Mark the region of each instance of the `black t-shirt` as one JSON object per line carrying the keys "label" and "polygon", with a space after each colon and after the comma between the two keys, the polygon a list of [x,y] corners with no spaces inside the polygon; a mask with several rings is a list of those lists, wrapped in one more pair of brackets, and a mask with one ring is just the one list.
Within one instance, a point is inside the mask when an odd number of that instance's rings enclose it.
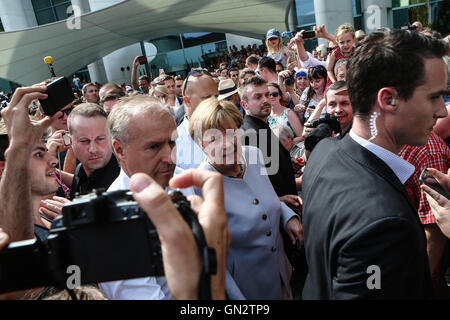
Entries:
{"label": "black t-shirt", "polygon": [[[266,165],[268,169],[269,178],[275,191],[279,197],[290,194],[297,195],[297,191],[294,173],[289,152],[283,147],[276,136],[272,132],[268,124],[265,122],[252,116],[245,115],[243,124],[240,129],[244,130],[243,141],[243,145],[251,145],[260,148],[263,154]],[[273,174],[269,171],[271,166],[274,165],[273,160],[276,156],[272,154],[272,147],[271,145],[272,141],[277,141],[278,145],[278,155],[277,160],[279,165],[277,172]],[[251,129],[256,130],[257,136],[256,145],[254,140],[245,135],[245,132]],[[260,135],[259,129],[267,130],[267,135]],[[266,141],[262,141],[263,138]],[[267,150],[263,150],[267,147]]]}
{"label": "black t-shirt", "polygon": [[106,166],[102,168],[96,170],[88,177],[85,172],[81,163],[76,168],[70,192],[70,197],[71,201],[75,196],[75,193],[79,193],[80,195],[89,193],[94,189],[99,189],[101,188],[108,189],[120,173],[120,167],[118,164],[116,157],[112,155],[110,160]]}

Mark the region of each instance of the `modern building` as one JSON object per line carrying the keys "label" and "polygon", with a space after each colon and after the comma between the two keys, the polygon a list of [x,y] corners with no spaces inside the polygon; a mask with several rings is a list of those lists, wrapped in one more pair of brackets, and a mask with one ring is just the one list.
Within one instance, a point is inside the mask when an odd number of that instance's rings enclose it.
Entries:
{"label": "modern building", "polygon": [[[261,44],[266,30],[259,30],[260,37],[252,38],[225,32],[227,28],[216,27],[211,21],[211,30],[206,22],[202,33],[186,33],[191,30],[180,28],[175,33],[158,38],[153,37],[127,46],[104,55],[101,59],[90,63],[75,73],[83,79],[103,83],[111,81],[119,83],[130,83],[132,62],[135,56],[146,55],[149,62],[149,68],[140,67],[137,73],[156,76],[160,69],[173,73],[184,73],[188,66],[204,64],[202,56],[218,53],[233,45],[239,48],[243,45]],[[414,21],[419,20],[425,25],[444,34],[450,33],[450,1],[438,0],[311,0],[291,0],[286,8],[285,29],[290,30],[312,29],[314,25],[324,24],[328,32],[333,33],[337,26],[345,22],[351,22],[355,27],[369,33],[381,27],[398,28]],[[128,0],[0,0],[0,31],[18,31],[53,24],[71,17],[93,13],[122,4]],[[0,91],[10,92],[16,84],[0,79]],[[310,50],[317,45],[317,40],[307,42],[307,46]],[[132,0],[138,3],[148,3],[160,0]],[[74,50],[77,50],[76,36],[74,36]],[[156,24],[149,23],[149,28],[157,28]],[[183,0],[192,3],[199,1]],[[257,4],[259,0],[252,0]],[[57,73],[59,66],[55,66]]]}

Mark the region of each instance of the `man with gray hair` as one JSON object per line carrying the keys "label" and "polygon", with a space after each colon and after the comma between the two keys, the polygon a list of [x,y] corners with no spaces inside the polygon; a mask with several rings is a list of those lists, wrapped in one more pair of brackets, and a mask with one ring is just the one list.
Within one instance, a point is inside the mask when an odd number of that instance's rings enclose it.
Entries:
{"label": "man with gray hair", "polygon": [[303,157],[304,153],[305,153],[304,142],[302,141],[296,144],[295,144],[293,139],[294,135],[292,130],[289,126],[282,124],[278,124],[271,128],[274,135],[278,137],[280,141],[283,146],[290,154],[291,158]]}
{"label": "man with gray hair", "polygon": [[[145,173],[153,179],[163,188],[167,188],[176,168],[175,161],[175,142],[177,135],[177,129],[175,121],[169,109],[159,100],[153,97],[139,95],[125,98],[115,105],[108,117],[108,123],[113,149],[121,168],[120,174],[107,191],[125,190],[129,189],[130,177],[137,172]],[[107,298],[117,300],[128,299],[142,299],[161,300],[172,299],[165,277],[147,277],[141,278],[103,283],[98,285]],[[193,194],[192,189],[188,191],[183,190],[185,194]]]}

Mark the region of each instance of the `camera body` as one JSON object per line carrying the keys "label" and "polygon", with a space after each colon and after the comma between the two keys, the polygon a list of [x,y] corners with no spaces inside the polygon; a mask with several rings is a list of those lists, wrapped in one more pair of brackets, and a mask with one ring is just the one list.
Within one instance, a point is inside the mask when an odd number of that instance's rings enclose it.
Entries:
{"label": "camera body", "polygon": [[304,145],[305,145],[305,149],[311,152],[318,143],[323,139],[331,136],[333,132],[336,133],[341,133],[341,127],[339,122],[336,116],[326,113],[324,116],[314,120],[311,123],[311,127],[316,128],[311,133],[305,140]]}
{"label": "camera body", "polygon": [[414,31],[418,28],[417,27],[416,25],[412,25],[408,24],[406,25],[401,27],[401,30],[405,30]]}
{"label": "camera body", "polygon": [[[68,271],[70,266],[77,266],[80,271],[80,285],[86,284],[150,276],[164,276],[160,241],[155,228],[145,212],[141,210],[133,199],[131,193],[126,191],[102,192],[97,192],[75,198],[73,202],[63,207],[63,216],[54,219],[49,235],[46,242],[31,240],[12,243],[5,249],[0,252],[0,292],[6,292],[44,286],[53,286],[64,288],[70,275]],[[186,214],[192,219],[193,212],[181,212],[178,205],[177,208],[186,220]],[[181,194],[181,201],[186,201],[189,208],[187,200]]]}
{"label": "camera body", "polygon": [[295,81],[294,76],[295,75],[291,73],[289,77],[285,78],[283,83],[285,84],[283,85],[290,86],[294,85]]}

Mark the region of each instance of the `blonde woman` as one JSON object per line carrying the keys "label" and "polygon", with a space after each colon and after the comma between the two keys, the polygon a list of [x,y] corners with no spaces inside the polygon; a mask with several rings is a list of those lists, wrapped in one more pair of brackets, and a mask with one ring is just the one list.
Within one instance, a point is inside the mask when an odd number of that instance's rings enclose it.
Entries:
{"label": "blonde woman", "polygon": [[270,29],[266,35],[266,46],[268,51],[267,56],[275,60],[275,62],[279,62],[282,63],[283,67],[286,67],[288,58],[288,48],[283,45],[281,35],[277,29]]}
{"label": "blonde woman", "polygon": [[280,201],[267,175],[261,151],[256,147],[242,146],[239,130],[244,118],[232,102],[212,98],[202,101],[189,120],[189,133],[207,156],[198,168],[218,172],[222,175],[224,191],[225,208],[232,237],[227,259],[226,291],[230,299],[250,299],[254,300],[277,299],[292,299],[290,287],[291,267],[286,255],[280,231],[280,226],[285,229],[292,240],[303,239],[301,224],[297,215],[284,203]]}

